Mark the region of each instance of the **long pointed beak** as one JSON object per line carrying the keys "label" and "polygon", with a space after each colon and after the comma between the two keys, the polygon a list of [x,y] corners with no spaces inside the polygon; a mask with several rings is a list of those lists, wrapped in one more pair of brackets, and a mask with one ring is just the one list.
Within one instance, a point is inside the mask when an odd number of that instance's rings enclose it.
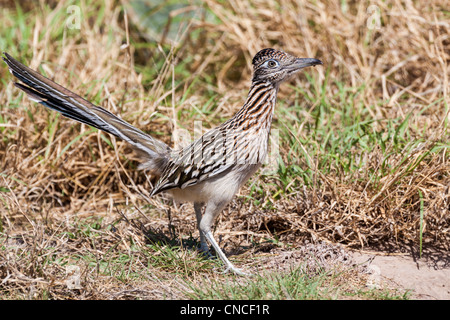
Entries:
{"label": "long pointed beak", "polygon": [[304,68],[306,67],[318,65],[323,65],[323,62],[320,60],[312,58],[297,58],[293,64],[291,65],[291,69],[295,70],[299,70]]}

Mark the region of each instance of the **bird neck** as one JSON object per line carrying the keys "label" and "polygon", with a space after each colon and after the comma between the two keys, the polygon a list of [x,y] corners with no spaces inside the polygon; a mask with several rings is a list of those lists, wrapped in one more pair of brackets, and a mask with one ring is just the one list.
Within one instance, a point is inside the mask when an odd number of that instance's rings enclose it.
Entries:
{"label": "bird neck", "polygon": [[278,91],[278,86],[268,82],[261,82],[253,81],[247,99],[243,106],[236,114],[233,118],[236,125],[243,130],[246,130],[254,127],[258,129],[264,128],[269,129],[271,124]]}

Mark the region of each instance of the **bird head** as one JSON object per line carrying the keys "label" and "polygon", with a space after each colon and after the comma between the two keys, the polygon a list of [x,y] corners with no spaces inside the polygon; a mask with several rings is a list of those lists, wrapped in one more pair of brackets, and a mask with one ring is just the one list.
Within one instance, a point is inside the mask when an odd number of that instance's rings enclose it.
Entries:
{"label": "bird head", "polygon": [[320,60],[311,58],[298,58],[282,51],[270,48],[266,48],[258,52],[254,57],[252,61],[253,67],[253,82],[271,82],[278,85],[285,80],[302,69],[311,66],[320,65],[324,64]]}

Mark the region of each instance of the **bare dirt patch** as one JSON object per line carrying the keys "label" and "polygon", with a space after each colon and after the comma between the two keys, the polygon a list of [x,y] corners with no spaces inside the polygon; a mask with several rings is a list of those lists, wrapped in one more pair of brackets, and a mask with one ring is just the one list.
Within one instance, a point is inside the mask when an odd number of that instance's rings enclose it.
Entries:
{"label": "bare dirt patch", "polygon": [[420,258],[415,254],[392,254],[388,255],[379,253],[371,253],[354,251],[350,254],[357,263],[366,263],[372,270],[374,275],[378,275],[380,281],[388,281],[393,283],[406,290],[411,290],[411,299],[428,299],[437,300],[450,299],[450,253],[436,250],[429,250]]}
{"label": "bare dirt patch", "polygon": [[285,250],[276,249],[271,251],[272,255],[264,259],[264,268],[280,271],[286,271],[293,266],[303,264],[308,272],[315,272],[319,269],[326,270],[343,271],[353,275],[346,278],[351,282],[358,282],[360,286],[376,289],[383,289],[396,290],[400,293],[407,293],[407,297],[411,299],[440,300],[450,299],[450,253],[434,249],[427,249],[419,259],[417,252],[399,253],[392,253],[374,252],[346,249],[342,246],[323,242],[315,244],[310,243],[299,247],[294,250]]}

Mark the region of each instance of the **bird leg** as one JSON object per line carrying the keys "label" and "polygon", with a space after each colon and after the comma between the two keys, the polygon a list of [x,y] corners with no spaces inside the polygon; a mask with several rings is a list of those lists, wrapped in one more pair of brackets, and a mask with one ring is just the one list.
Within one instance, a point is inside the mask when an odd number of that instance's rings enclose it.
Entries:
{"label": "bird leg", "polygon": [[226,267],[225,271],[222,273],[227,273],[231,271],[238,275],[242,276],[246,276],[250,275],[237,268],[230,262],[217,243],[214,238],[211,231],[209,231],[205,233],[205,235],[207,239],[211,244],[225,265]]}
{"label": "bird leg", "polygon": [[[231,271],[238,275],[243,276],[247,276],[248,274],[237,268],[231,263],[223,252],[220,248],[218,244],[215,240],[211,231],[211,226],[213,222],[216,217],[221,211],[225,204],[218,205],[211,202],[206,205],[205,213],[201,219],[199,225],[199,229],[202,241],[202,234],[213,247],[215,251],[223,262],[226,268],[224,273]],[[198,219],[198,211],[196,211],[197,221]],[[201,241],[201,246],[203,246],[203,242]],[[206,248],[208,246],[205,244]],[[200,213],[201,216],[201,210]]]}
{"label": "bird leg", "polygon": [[195,202],[194,205],[194,209],[197,221],[197,227],[199,231],[200,237],[200,246],[199,251],[209,257],[211,257],[211,255],[209,251],[209,247],[206,240],[204,233],[200,230],[200,225],[202,218],[202,208],[204,204],[199,202]]}

